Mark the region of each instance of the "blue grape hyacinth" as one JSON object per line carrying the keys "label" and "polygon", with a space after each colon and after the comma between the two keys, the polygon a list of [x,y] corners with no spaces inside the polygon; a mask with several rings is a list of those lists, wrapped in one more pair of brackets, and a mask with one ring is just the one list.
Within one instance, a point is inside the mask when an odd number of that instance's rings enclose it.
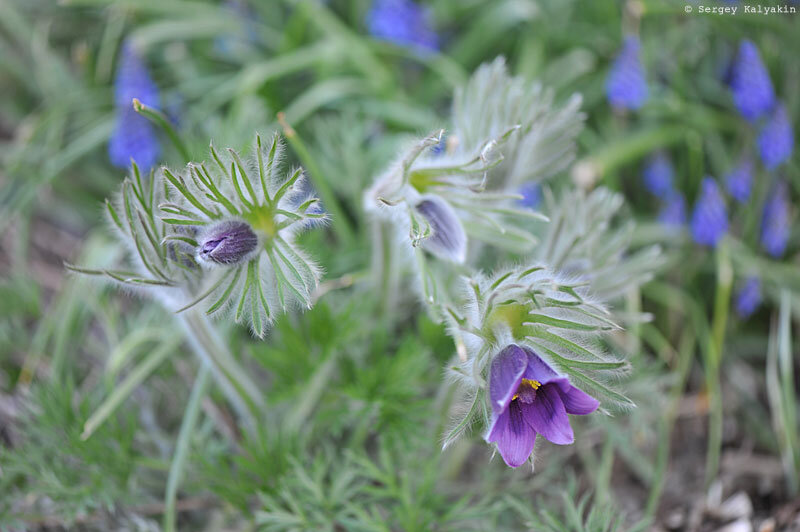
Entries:
{"label": "blue grape hyacinth", "polygon": [[715,247],[728,228],[727,210],[723,196],[715,180],[707,175],[702,182],[700,195],[695,205],[691,221],[691,233],[694,240],[699,244]]}
{"label": "blue grape hyacinth", "polygon": [[657,197],[664,198],[668,196],[672,190],[673,184],[674,169],[667,155],[662,152],[658,152],[649,159],[643,173],[643,178],[644,184],[648,191]]}
{"label": "blue grape hyacinth", "polygon": [[685,198],[680,192],[674,191],[668,195],[668,196],[658,216],[659,222],[666,226],[674,228],[682,226],[686,223],[687,217],[687,207]]}
{"label": "blue grape hyacinth", "polygon": [[629,36],[625,40],[622,48],[615,60],[606,82],[606,92],[608,100],[613,107],[621,109],[638,109],[644,104],[648,96],[648,90],[645,73],[640,56],[640,43],[637,37]]}
{"label": "blue grape hyacinth", "polygon": [[738,54],[734,63],[730,85],[735,105],[743,117],[749,121],[753,121],[771,110],[775,103],[775,93],[767,70],[762,61],[757,48],[750,40],[743,40],[740,44]]}
{"label": "blue grape hyacinth", "polygon": [[375,0],[367,16],[367,24],[370,35],[378,39],[388,41],[401,46],[405,46],[424,51],[438,50],[438,36],[432,28],[429,13],[422,7],[411,0]]}
{"label": "blue grape hyacinth", "polygon": [[763,127],[758,137],[758,145],[761,158],[765,167],[770,170],[774,169],[789,158],[793,149],[794,138],[793,129],[788,115],[783,105],[777,105],[774,111]]}
{"label": "blue grape hyacinth", "polygon": [[728,193],[736,200],[741,203],[745,203],[749,199],[751,191],[753,179],[753,161],[747,158],[741,161],[735,168],[728,173],[725,179]]}
{"label": "blue grape hyacinth", "polygon": [[736,314],[741,318],[745,319],[752,315],[761,303],[762,299],[761,288],[761,282],[758,276],[751,276],[743,283],[736,296],[735,303]]}
{"label": "blue grape hyacinth", "polygon": [[762,216],[761,242],[767,253],[776,258],[782,256],[786,248],[790,234],[790,215],[789,192],[786,183],[781,181],[776,184],[765,204]]}
{"label": "blue grape hyacinth", "polygon": [[141,168],[148,169],[156,165],[160,151],[160,145],[154,127],[149,121],[134,110],[132,102],[134,98],[146,105],[155,108],[159,107],[159,91],[152,79],[144,62],[131,43],[126,42],[122,48],[114,85],[114,99],[116,114],[114,129],[109,142],[109,156],[112,163],[118,167],[127,168],[133,158]]}
{"label": "blue grape hyacinth", "polygon": [[541,202],[542,197],[541,188],[538,183],[530,182],[531,183],[526,183],[519,187],[518,192],[522,197],[517,203],[522,207],[530,209],[536,209]]}

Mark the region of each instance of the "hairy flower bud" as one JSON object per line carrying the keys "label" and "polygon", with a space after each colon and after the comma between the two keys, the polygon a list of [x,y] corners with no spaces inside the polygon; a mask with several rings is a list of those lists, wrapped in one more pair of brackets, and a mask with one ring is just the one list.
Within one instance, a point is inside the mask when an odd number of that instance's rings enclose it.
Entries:
{"label": "hairy flower bud", "polygon": [[436,196],[428,196],[416,205],[416,210],[425,218],[431,229],[431,235],[423,241],[423,246],[437,256],[459,263],[465,262],[466,254],[467,238],[463,227],[453,208],[444,200]]}
{"label": "hairy flower bud", "polygon": [[201,262],[229,265],[239,264],[247,260],[258,247],[258,237],[249,225],[243,221],[230,220],[220,222],[210,226],[198,241],[197,256]]}

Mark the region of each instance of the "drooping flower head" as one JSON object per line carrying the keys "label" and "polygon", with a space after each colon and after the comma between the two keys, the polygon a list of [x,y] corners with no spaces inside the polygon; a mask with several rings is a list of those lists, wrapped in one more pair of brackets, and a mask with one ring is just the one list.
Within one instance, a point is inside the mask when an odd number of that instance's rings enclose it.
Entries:
{"label": "drooping flower head", "polygon": [[645,72],[640,56],[640,43],[638,38],[634,36],[628,36],[625,40],[623,46],[615,60],[606,81],[606,94],[611,105],[616,108],[634,110],[640,108],[648,98],[648,89]]}
{"label": "drooping flower head", "polygon": [[674,170],[672,164],[667,155],[663,152],[659,152],[649,158],[643,173],[643,178],[646,189],[657,197],[664,198],[673,190],[673,184]]}
{"label": "drooping flower head", "polygon": [[743,40],[740,44],[738,53],[733,67],[730,85],[735,105],[743,117],[752,122],[771,110],[775,103],[775,95],[769,74],[761,59],[759,52],[754,43],[748,40]]}
{"label": "drooping flower head", "polygon": [[664,225],[673,228],[680,227],[686,224],[687,216],[687,208],[686,201],[682,193],[674,191],[669,194],[658,215],[658,221]]}
{"label": "drooping flower head", "polygon": [[791,229],[790,220],[790,208],[788,187],[785,182],[779,181],[772,190],[764,206],[762,217],[761,242],[765,250],[772,256],[777,258],[784,254],[789,238]]}
{"label": "drooping flower head", "polygon": [[706,176],[702,182],[700,194],[695,204],[691,222],[691,233],[694,240],[699,244],[715,247],[728,228],[727,210],[724,199],[716,182],[712,177]]}
{"label": "drooping flower head", "polygon": [[180,312],[196,306],[213,315],[228,309],[233,310],[235,322],[247,322],[256,336],[263,337],[276,315],[293,305],[309,307],[322,272],[295,242],[297,234],[327,218],[317,207],[318,200],[302,187],[303,173],[299,167],[286,176],[280,168],[282,145],[276,134],[265,146],[257,135],[253,157],[246,162],[232,149],[223,158],[211,147],[212,163],[191,163],[180,173],[163,168],[150,180],[142,179],[138,166],[133,165],[133,178],[125,180],[115,202],[107,202],[109,218],[129,247],[135,272],[78,269],[83,272],[106,276],[125,285],[151,290],[168,307]]}
{"label": "drooping flower head", "polygon": [[375,38],[391,42],[398,45],[410,47],[422,51],[429,51],[438,49],[438,36],[432,27],[429,12],[411,0],[374,0],[373,4],[367,15],[367,26],[370,33]]}
{"label": "drooping flower head", "polygon": [[762,299],[760,278],[756,276],[751,276],[745,280],[737,293],[735,301],[735,307],[737,314],[740,318],[745,319],[752,315],[761,303]]}
{"label": "drooping flower head", "polygon": [[574,438],[568,414],[586,415],[596,410],[599,405],[598,401],[571,384],[568,377],[557,373],[538,355],[531,349],[512,344],[507,346],[495,356],[491,364],[489,380],[489,394],[492,410],[492,421],[485,438],[487,442],[495,443],[505,463],[511,467],[520,467],[532,454],[537,434],[558,445],[573,444]]}
{"label": "drooping flower head", "polygon": [[760,132],[758,137],[758,141],[759,152],[764,165],[768,170],[772,170],[776,168],[790,157],[793,149],[794,139],[793,128],[785,108],[783,105],[777,105]]}
{"label": "drooping flower head", "polygon": [[126,42],[122,48],[114,84],[114,99],[116,110],[115,126],[109,144],[109,157],[115,166],[127,168],[133,159],[141,168],[148,169],[156,165],[160,152],[160,145],[153,126],[149,121],[134,110],[132,102],[134,98],[153,108],[159,108],[159,92],[148,71],[146,64],[130,42]]}
{"label": "drooping flower head", "polygon": [[741,203],[745,203],[749,198],[751,191],[753,179],[753,163],[749,158],[745,158],[732,171],[728,173],[725,179],[727,189],[730,195],[736,200]]}

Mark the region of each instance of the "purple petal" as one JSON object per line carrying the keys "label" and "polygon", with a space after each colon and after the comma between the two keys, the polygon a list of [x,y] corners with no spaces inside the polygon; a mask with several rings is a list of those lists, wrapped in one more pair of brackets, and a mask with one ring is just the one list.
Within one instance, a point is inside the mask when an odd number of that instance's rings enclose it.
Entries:
{"label": "purple petal", "polygon": [[506,464],[511,467],[518,467],[524,463],[533,451],[536,434],[529,424],[525,422],[522,411],[516,403],[496,418],[489,433],[485,439],[489,442],[496,442],[498,450]]}
{"label": "purple petal", "polygon": [[599,403],[596,399],[579,389],[567,384],[566,388],[563,386],[559,387],[559,395],[564,405],[565,409],[568,414],[585,415],[595,411],[598,407]]}
{"label": "purple petal", "polygon": [[427,221],[431,229],[431,234],[423,243],[424,247],[439,257],[459,263],[463,263],[466,257],[467,238],[463,227],[454,209],[444,200],[436,196],[428,196],[416,205],[416,209]]}
{"label": "purple petal", "polygon": [[561,445],[574,443],[574,437],[564,405],[560,397],[558,386],[554,385],[540,387],[537,391],[536,400],[529,404],[523,403],[519,405],[526,420],[534,430],[553,443]]}
{"label": "purple petal", "polygon": [[526,354],[521,348],[515,345],[509,345],[496,355],[491,364],[489,385],[492,408],[495,415],[507,409],[523,378],[528,362]]}
{"label": "purple petal", "polygon": [[527,368],[523,377],[529,379],[537,381],[542,385],[556,381],[563,381],[568,382],[567,378],[560,375],[554,370],[540,357],[531,349],[525,347],[524,350],[527,356]]}

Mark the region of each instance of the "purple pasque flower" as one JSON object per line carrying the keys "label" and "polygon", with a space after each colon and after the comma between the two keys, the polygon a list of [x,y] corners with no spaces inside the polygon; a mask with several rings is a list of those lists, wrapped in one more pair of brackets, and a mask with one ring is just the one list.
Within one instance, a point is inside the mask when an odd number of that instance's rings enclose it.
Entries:
{"label": "purple pasque flower", "polygon": [[643,172],[643,179],[646,189],[657,197],[664,198],[672,191],[674,171],[672,163],[664,152],[659,152],[650,157]]}
{"label": "purple pasque flower", "polygon": [[730,87],[733,95],[734,102],[741,115],[746,119],[752,122],[772,109],[775,103],[775,93],[767,70],[762,61],[757,48],[754,43],[748,40],[743,40],[740,44],[738,54],[733,65]]}
{"label": "purple pasque flower", "polygon": [[792,153],[794,141],[793,128],[785,108],[783,105],[777,105],[760,132],[757,141],[760,155],[764,165],[768,170],[772,170],[788,159]]}
{"label": "purple pasque flower", "polygon": [[159,107],[159,92],[148,71],[146,65],[132,44],[126,41],[121,51],[114,84],[114,99],[116,114],[114,129],[109,142],[109,157],[113,165],[124,168],[128,167],[133,158],[141,168],[148,169],[156,165],[160,152],[160,145],[152,124],[133,109],[132,102],[135,97],[145,105],[155,108]]}
{"label": "purple pasque flower", "polygon": [[682,226],[686,223],[687,215],[687,207],[685,198],[680,192],[672,191],[667,197],[665,202],[660,211],[658,217],[659,222],[666,226],[673,227],[678,227]]}
{"label": "purple pasque flower", "polygon": [[415,207],[416,211],[426,220],[430,227],[431,234],[422,243],[423,247],[435,255],[457,263],[463,263],[466,258],[467,244],[467,237],[462,224],[452,206],[441,198],[435,195],[427,195]]}
{"label": "purple pasque flower", "polygon": [[542,196],[540,184],[533,182],[529,182],[519,186],[518,193],[523,197],[517,201],[520,207],[531,209],[536,209],[541,202]]}
{"label": "purple pasque flower", "polygon": [[755,276],[751,276],[743,283],[736,296],[735,307],[737,314],[740,318],[745,319],[752,315],[761,303],[762,299],[761,284],[759,277]]}
{"label": "purple pasque flower", "polygon": [[414,48],[423,51],[433,51],[438,49],[438,36],[432,27],[428,11],[411,0],[374,0],[366,20],[369,32],[375,38],[391,42],[398,45]]}
{"label": "purple pasque flower", "polygon": [[629,36],[625,40],[622,48],[613,64],[606,81],[606,92],[608,100],[613,107],[623,109],[638,109],[644,104],[648,96],[648,90],[645,73],[640,56],[640,43],[638,38],[634,36]]}
{"label": "purple pasque flower", "polygon": [[790,235],[790,209],[788,188],[785,182],[779,181],[773,189],[764,206],[762,215],[761,242],[765,250],[772,256],[776,258],[782,256],[785,251]]}
{"label": "purple pasque flower", "polygon": [[489,392],[493,415],[491,425],[485,439],[495,443],[505,463],[512,468],[523,464],[532,453],[537,433],[555,444],[573,444],[574,436],[567,414],[587,415],[599,407],[598,401],[570,384],[568,377],[559,375],[531,349],[512,344],[504,348],[494,359],[491,364],[489,380]]}
{"label": "purple pasque flower", "polygon": [[702,182],[700,195],[695,204],[691,222],[691,233],[694,240],[699,244],[715,247],[728,228],[727,210],[723,196],[715,180],[707,175]]}
{"label": "purple pasque flower", "polygon": [[728,173],[725,179],[727,189],[730,195],[736,200],[741,203],[745,203],[749,198],[751,191],[753,179],[753,162],[749,158],[745,158],[732,170]]}
{"label": "purple pasque flower", "polygon": [[250,225],[242,221],[234,220],[227,220],[208,226],[198,240],[196,255],[201,262],[225,265],[233,265],[241,263],[249,259],[258,247],[258,238]]}

